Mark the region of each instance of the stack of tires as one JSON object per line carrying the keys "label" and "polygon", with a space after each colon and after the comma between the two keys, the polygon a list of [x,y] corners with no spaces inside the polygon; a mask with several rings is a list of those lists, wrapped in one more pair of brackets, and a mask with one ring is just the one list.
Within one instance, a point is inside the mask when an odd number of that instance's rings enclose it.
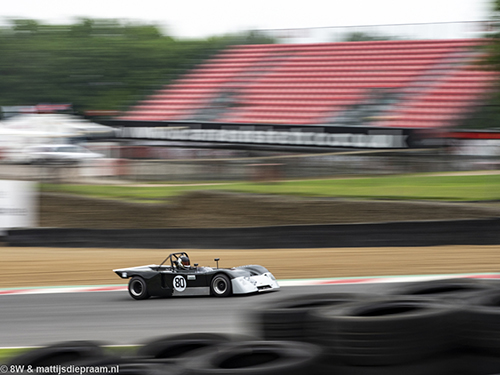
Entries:
{"label": "stack of tires", "polygon": [[500,374],[500,290],[491,290],[472,297],[464,307],[462,323],[458,332],[459,339],[463,349],[462,365],[464,372],[471,375],[494,374]]}
{"label": "stack of tires", "polygon": [[309,312],[316,309],[326,306],[334,306],[355,301],[362,301],[373,297],[370,295],[347,293],[326,293],[312,295],[296,296],[275,301],[263,306],[259,306],[253,311],[249,320],[252,325],[253,332],[266,340],[278,340],[311,341],[310,332],[308,325]]}
{"label": "stack of tires", "polygon": [[454,334],[456,348],[454,352],[459,368],[456,374],[480,375],[500,374],[500,286],[497,281],[484,281],[468,279],[452,279],[413,284],[392,290],[391,292],[398,295],[405,294],[405,295],[424,296],[440,300],[449,305],[458,306],[460,310],[460,316]]}
{"label": "stack of tires", "polygon": [[145,364],[167,364],[170,370],[175,368],[178,374],[191,375],[214,374],[283,375],[303,374],[316,364],[321,352],[319,348],[311,344],[296,342],[254,340],[254,338],[242,336],[233,336],[205,333],[170,336],[155,339],[147,343],[138,350],[136,356],[128,359]]}
{"label": "stack of tires", "polygon": [[64,373],[116,373],[130,375],[175,375],[180,374],[176,361],[151,362],[143,360],[138,356],[132,355],[113,354],[102,347],[100,343],[88,341],[76,341],[59,343],[40,348],[33,349],[10,360],[6,368],[9,374],[27,374],[42,373],[52,375]]}
{"label": "stack of tires", "polygon": [[[31,350],[12,359],[7,366],[7,373],[2,367],[2,373],[19,374],[31,374],[35,373],[54,374],[67,373],[60,366],[66,366],[72,373],[83,367],[85,373],[101,373],[135,375],[272,375],[299,375],[317,372],[314,368],[317,364],[321,354],[320,348],[309,343],[280,341],[265,341],[255,340],[248,337],[237,337],[215,334],[192,334],[168,336],[152,340],[137,350],[117,355],[103,349],[97,342],[65,342]],[[20,370],[20,366],[24,366],[24,372]]]}
{"label": "stack of tires", "polygon": [[325,374],[405,374],[440,375],[455,374],[457,369],[455,357],[450,355],[455,348],[453,333],[457,327],[460,309],[433,300],[410,297],[392,297],[321,308],[310,312],[311,337],[326,350],[321,364]]}
{"label": "stack of tires", "polygon": [[294,340],[316,344],[323,350],[316,373],[320,374],[371,375],[385,374],[445,375],[449,374],[478,375],[500,374],[500,290],[496,283],[478,280],[462,279],[448,279],[413,283],[391,288],[383,295],[349,294],[327,294],[280,300],[253,313],[254,329],[265,339],[277,339]]}

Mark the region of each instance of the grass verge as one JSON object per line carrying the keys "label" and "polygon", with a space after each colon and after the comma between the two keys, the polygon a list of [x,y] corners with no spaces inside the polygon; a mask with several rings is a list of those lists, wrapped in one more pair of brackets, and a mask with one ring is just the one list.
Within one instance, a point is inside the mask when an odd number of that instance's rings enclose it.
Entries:
{"label": "grass verge", "polygon": [[5,364],[9,362],[12,358],[25,352],[31,349],[27,348],[9,348],[7,349],[0,349],[0,364]]}
{"label": "grass verge", "polygon": [[[24,348],[8,348],[0,349],[0,365],[6,364],[10,362],[13,358],[35,348],[31,347],[26,347]],[[138,346],[108,346],[104,348],[104,353],[113,356],[124,356],[131,355],[137,350]]]}
{"label": "grass verge", "polygon": [[316,197],[334,197],[368,199],[436,200],[441,201],[493,201],[500,200],[500,174],[492,175],[451,176],[441,175],[406,175],[375,177],[344,178],[311,180],[264,182],[260,183],[242,182],[232,183],[197,185],[174,184],[162,185],[154,184],[146,186],[122,185],[78,185],[56,184],[41,184],[41,192],[58,192],[75,194],[87,196],[130,201],[153,202],[165,202],[178,195],[195,190],[221,190],[237,192]]}

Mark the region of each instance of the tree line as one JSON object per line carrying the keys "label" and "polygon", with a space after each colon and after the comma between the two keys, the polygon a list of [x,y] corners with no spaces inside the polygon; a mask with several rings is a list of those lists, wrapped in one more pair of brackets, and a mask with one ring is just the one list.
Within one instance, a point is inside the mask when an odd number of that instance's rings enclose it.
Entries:
{"label": "tree line", "polygon": [[268,43],[273,41],[251,33],[190,40],[179,40],[163,34],[158,26],[150,24],[135,24],[114,20],[81,19],[71,25],[47,25],[35,20],[12,20],[10,25],[0,30],[0,106],[35,105],[41,103],[71,103],[76,112],[83,112],[87,110],[123,110],[137,101],[221,50],[235,44]]}

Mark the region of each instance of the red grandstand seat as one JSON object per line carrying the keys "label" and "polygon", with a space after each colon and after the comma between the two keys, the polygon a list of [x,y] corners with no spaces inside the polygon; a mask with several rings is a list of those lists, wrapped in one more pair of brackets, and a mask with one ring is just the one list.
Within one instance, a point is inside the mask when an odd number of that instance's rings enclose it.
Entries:
{"label": "red grandstand seat", "polygon": [[445,126],[480,99],[497,77],[496,73],[482,70],[472,65],[464,68],[478,52],[470,49],[484,43],[484,39],[456,40],[375,41],[330,43],[234,46],[201,64],[171,84],[162,88],[133,107],[122,118],[130,119],[157,120],[190,119],[192,115],[201,109],[207,107],[222,94],[231,92],[231,105],[218,117],[220,122],[243,122],[305,124],[320,124],[327,114],[345,109],[352,105],[363,103],[371,89],[383,88],[404,93],[398,105],[388,110],[386,114],[394,119],[377,121],[384,126],[417,127]]}

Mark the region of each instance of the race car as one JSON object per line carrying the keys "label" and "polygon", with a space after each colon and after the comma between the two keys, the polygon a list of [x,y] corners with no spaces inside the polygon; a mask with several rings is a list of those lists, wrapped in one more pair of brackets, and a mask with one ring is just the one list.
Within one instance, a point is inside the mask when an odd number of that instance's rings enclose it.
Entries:
{"label": "race car", "polygon": [[198,264],[191,266],[189,257],[186,252],[171,253],[160,265],[150,265],[118,269],[113,270],[118,276],[124,279],[129,279],[128,290],[131,297],[137,300],[143,300],[153,296],[167,297],[174,296],[213,295],[217,297],[225,297],[235,294],[245,294],[276,290],[280,288],[275,278],[265,267],[258,265],[248,265],[231,268],[218,268],[219,258],[215,258],[216,268],[198,266]]}

